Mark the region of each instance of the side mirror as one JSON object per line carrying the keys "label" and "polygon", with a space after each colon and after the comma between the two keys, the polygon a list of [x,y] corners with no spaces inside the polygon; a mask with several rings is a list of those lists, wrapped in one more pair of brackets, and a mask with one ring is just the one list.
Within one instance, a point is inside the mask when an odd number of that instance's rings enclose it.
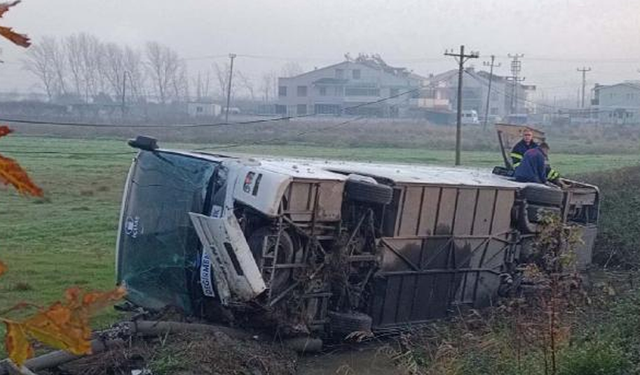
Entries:
{"label": "side mirror", "polygon": [[158,149],[157,140],[154,138],[146,136],[138,135],[135,139],[131,139],[127,142],[129,146],[143,150],[150,151],[154,151]]}

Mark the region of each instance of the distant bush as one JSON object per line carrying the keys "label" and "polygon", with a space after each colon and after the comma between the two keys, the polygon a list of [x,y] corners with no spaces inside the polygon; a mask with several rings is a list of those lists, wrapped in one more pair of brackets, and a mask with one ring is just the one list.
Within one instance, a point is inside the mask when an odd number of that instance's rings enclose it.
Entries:
{"label": "distant bush", "polygon": [[640,196],[637,191],[640,184],[640,167],[628,167],[611,171],[596,173],[580,177],[580,180],[599,186],[601,193],[601,201],[598,236],[595,245],[594,262],[603,266],[614,266],[625,268],[640,269],[640,225]]}

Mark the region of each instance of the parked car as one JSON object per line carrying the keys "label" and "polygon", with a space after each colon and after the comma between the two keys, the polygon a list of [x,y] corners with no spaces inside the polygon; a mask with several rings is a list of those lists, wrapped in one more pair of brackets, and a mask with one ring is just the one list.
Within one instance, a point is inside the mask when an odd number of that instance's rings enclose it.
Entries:
{"label": "parked car", "polygon": [[[141,137],[129,144],[140,149],[131,166],[124,191],[117,249],[117,281],[128,289],[128,300],[136,306],[155,311],[171,307],[200,318],[276,328],[283,334],[341,335],[354,331],[395,329],[441,317],[464,306],[476,308],[488,305],[517,278],[542,216],[549,212],[596,231],[599,195],[596,187],[577,183],[567,191],[536,184],[523,184],[481,169],[268,158],[247,158],[220,154],[157,148],[155,140]],[[587,242],[580,250],[585,267],[589,262],[592,242]]]}

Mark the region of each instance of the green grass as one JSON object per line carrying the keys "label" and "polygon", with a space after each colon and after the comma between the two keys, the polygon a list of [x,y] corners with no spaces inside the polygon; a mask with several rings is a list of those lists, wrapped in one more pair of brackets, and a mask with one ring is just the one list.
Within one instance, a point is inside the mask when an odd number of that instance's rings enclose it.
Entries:
{"label": "green grass", "polygon": [[[74,285],[89,289],[108,289],[114,286],[114,253],[122,188],[133,153],[113,155],[132,151],[123,141],[63,139],[16,136],[0,139],[0,153],[18,160],[29,172],[35,182],[45,190],[45,199],[24,198],[9,188],[0,188],[0,258],[9,266],[9,271],[0,281],[0,312],[24,300],[44,305],[61,298],[65,289]],[[336,148],[301,145],[240,146],[229,150],[234,152],[371,161],[452,165],[453,152],[402,148]],[[571,155],[555,154],[551,156],[554,167],[564,174],[576,174],[637,164],[638,160],[636,155]],[[492,152],[463,152],[464,165],[488,167],[500,164],[500,155]],[[103,325],[116,318],[115,312],[108,311],[98,317],[97,326]],[[44,154],[40,152],[106,153],[102,155]],[[203,145],[166,144],[167,147],[203,147]]]}

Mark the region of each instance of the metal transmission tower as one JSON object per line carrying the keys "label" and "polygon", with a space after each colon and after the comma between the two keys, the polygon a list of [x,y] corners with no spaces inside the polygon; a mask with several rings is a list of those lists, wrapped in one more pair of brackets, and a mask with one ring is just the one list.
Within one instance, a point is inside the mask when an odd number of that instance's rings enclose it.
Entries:
{"label": "metal transmission tower", "polygon": [[230,69],[228,82],[227,93],[226,104],[225,119],[225,123],[228,123],[229,110],[230,102],[231,91],[233,75],[233,71],[234,59],[236,58],[236,54],[229,54],[230,62]]}
{"label": "metal transmission tower", "polygon": [[496,64],[494,63],[495,59],[495,55],[490,55],[491,61],[489,62],[485,61],[483,64],[485,66],[489,66],[490,68],[490,72],[488,88],[486,103],[485,114],[484,120],[483,129],[486,129],[488,119],[490,104],[491,93],[493,76],[493,71],[494,67],[500,67],[501,65],[500,63]]}
{"label": "metal transmission tower", "polygon": [[506,78],[512,82],[511,110],[511,114],[517,113],[518,109],[518,87],[519,83],[525,80],[525,77],[519,77],[521,70],[521,63],[520,58],[524,57],[524,54],[508,54],[508,57],[512,59],[511,64],[511,70],[512,76]]}
{"label": "metal transmission tower", "polygon": [[464,53],[465,48],[463,44],[460,48],[459,53],[454,53],[453,50],[447,50],[444,55],[454,57],[459,66],[458,79],[457,111],[456,141],[455,164],[457,166],[461,164],[460,160],[461,144],[462,104],[462,95],[463,79],[464,63],[470,59],[479,57],[479,52],[472,52],[468,54]]}
{"label": "metal transmission tower", "polygon": [[586,77],[586,73],[592,70],[590,69],[592,68],[583,67],[582,69],[578,68],[577,71],[582,73],[582,80],[581,99],[581,106],[579,107],[584,108],[585,106],[585,97]]}

